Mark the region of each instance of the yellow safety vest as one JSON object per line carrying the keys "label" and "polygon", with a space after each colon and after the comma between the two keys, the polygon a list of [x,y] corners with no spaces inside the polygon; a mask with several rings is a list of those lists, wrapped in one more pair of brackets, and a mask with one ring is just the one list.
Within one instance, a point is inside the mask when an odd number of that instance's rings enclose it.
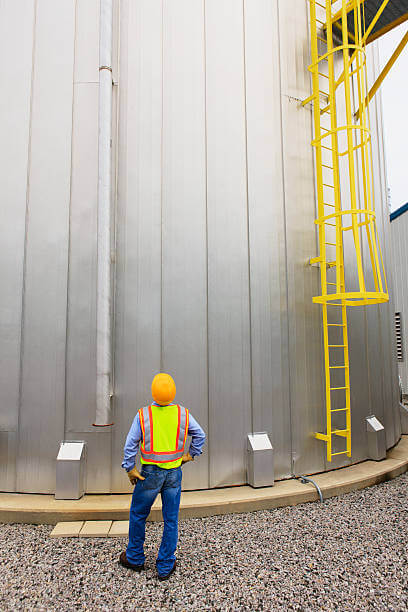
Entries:
{"label": "yellow safety vest", "polygon": [[139,415],[143,438],[141,446],[141,464],[155,464],[163,468],[168,469],[181,466],[181,459],[183,455],[187,436],[189,415],[188,410],[182,406],[176,405],[160,406],[152,405],[139,409]]}

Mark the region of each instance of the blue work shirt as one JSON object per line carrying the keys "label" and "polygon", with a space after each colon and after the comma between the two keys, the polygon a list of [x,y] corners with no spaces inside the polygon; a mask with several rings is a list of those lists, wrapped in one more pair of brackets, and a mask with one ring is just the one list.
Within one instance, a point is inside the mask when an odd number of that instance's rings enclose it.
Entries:
{"label": "blue work shirt", "polygon": [[[121,465],[128,473],[135,465],[136,456],[139,450],[140,443],[142,439],[142,431],[138,412],[134,419],[128,434],[124,448],[124,459]],[[188,435],[192,438],[189,450],[190,455],[193,457],[200,455],[202,452],[202,448],[205,442],[206,434],[189,411],[189,418]],[[152,405],[160,406],[155,401]]]}

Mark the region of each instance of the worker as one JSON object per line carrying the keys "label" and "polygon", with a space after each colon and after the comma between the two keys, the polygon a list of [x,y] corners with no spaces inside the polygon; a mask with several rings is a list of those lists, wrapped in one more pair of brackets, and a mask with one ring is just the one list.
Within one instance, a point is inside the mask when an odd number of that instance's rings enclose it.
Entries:
{"label": "worker", "polygon": [[[145,524],[152,505],[159,493],[161,494],[164,524],[163,535],[156,563],[157,572],[159,580],[167,580],[176,568],[176,551],[178,536],[178,517],[180,501],[182,476],[181,465],[194,460],[196,456],[200,455],[205,441],[205,433],[187,409],[175,403],[176,387],[174,380],[169,374],[161,373],[154,377],[151,388],[153,403],[139,410],[131,426],[125,443],[122,467],[126,469],[131,484],[135,485],[132,498],[129,521],[129,542],[126,550],[121,553],[119,562],[122,566],[139,572],[144,569],[145,558],[144,554]],[[141,473],[136,469],[135,460],[140,446],[141,455]],[[192,437],[189,451],[185,453],[187,435]]]}

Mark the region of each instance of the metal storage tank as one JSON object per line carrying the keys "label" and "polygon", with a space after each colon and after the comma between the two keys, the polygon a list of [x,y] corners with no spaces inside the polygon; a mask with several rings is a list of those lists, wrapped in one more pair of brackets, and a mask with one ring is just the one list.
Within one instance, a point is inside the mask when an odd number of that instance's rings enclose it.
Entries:
{"label": "metal storage tank", "polygon": [[[2,340],[0,344],[0,491],[51,493],[55,491],[55,461],[61,439],[87,441],[87,493],[126,492],[131,490],[120,466],[125,437],[137,409],[148,402],[151,379],[157,371],[169,371],[177,381],[178,401],[189,408],[209,435],[204,456],[184,470],[184,489],[201,489],[246,483],[246,439],[248,432],[268,431],[274,448],[275,479],[319,472],[367,458],[366,416],[373,414],[385,425],[387,447],[393,446],[401,436],[392,304],[350,309],[349,324],[352,422],[352,458],[326,462],[324,445],[313,436],[325,423],[321,309],[311,300],[319,291],[319,271],[308,263],[317,251],[315,183],[311,108],[300,103],[310,95],[308,6],[304,0],[123,0],[114,2],[113,126],[112,155],[113,170],[114,280],[114,426],[93,428],[95,412],[98,113],[98,0],[4,0],[0,5],[0,38],[3,93],[0,104],[3,239],[0,243]],[[390,249],[381,107],[379,97],[370,104],[377,221],[387,269]],[[379,69],[375,42],[367,49],[370,80]]]}
{"label": "metal storage tank", "polygon": [[393,263],[393,290],[395,298],[395,326],[397,350],[398,369],[403,393],[406,397],[408,393],[408,363],[407,359],[408,353],[407,333],[408,329],[407,325],[408,299],[407,291],[408,287],[408,254],[407,249],[408,227],[408,202],[390,213]]}

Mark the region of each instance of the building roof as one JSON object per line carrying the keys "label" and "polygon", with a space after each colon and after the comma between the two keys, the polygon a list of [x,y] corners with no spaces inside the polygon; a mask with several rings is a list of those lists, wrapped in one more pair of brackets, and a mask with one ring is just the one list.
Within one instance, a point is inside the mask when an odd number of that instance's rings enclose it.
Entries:
{"label": "building roof", "polygon": [[[371,42],[390,30],[399,25],[408,19],[408,0],[388,0],[387,4],[369,36],[366,43]],[[382,5],[382,0],[366,0],[362,5],[365,28],[366,30]],[[354,42],[354,10],[349,8],[347,19],[347,23],[350,37]],[[341,30],[341,18],[333,24],[337,29]]]}
{"label": "building roof", "polygon": [[392,221],[403,214],[404,213],[408,210],[408,202],[406,203],[391,213],[390,214],[390,221]]}

